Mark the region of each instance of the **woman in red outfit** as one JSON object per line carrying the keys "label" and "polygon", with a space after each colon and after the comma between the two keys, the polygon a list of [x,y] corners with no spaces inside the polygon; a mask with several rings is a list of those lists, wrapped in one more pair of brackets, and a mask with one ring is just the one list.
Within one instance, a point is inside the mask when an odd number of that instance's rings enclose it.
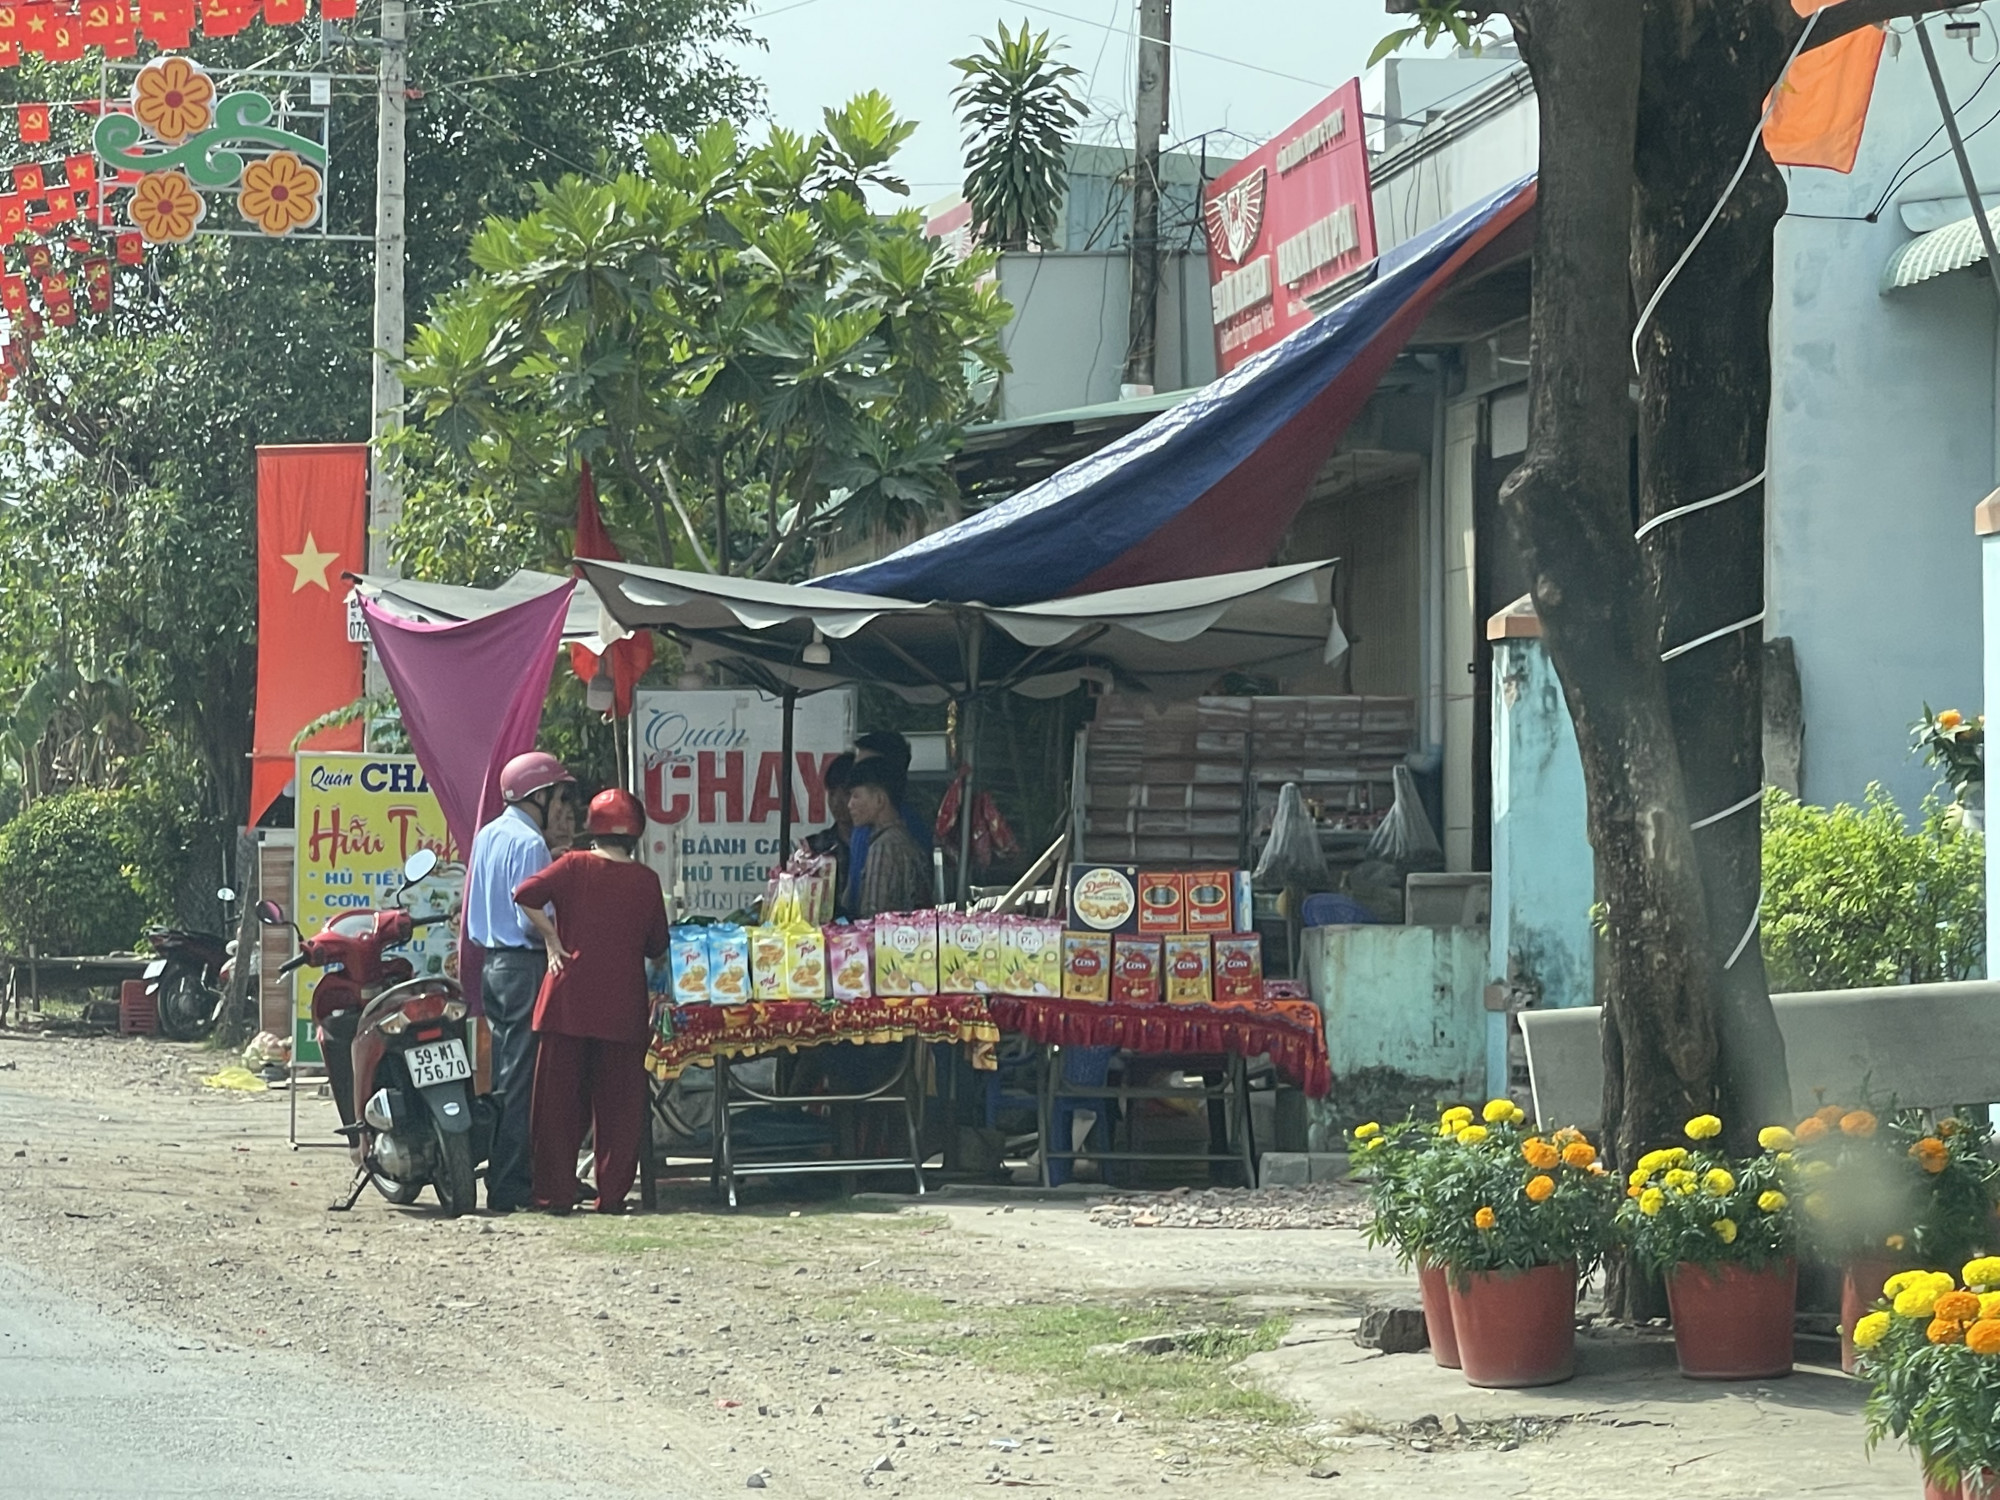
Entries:
{"label": "woman in red outfit", "polygon": [[594,1125],[598,1212],[618,1213],[636,1174],[642,1130],[647,1124],[646,1054],[651,1026],[645,960],[665,953],[669,935],[662,887],[656,874],[634,856],[644,825],[643,809],[629,792],[609,789],[590,802],[584,830],[594,847],[568,853],[515,888],[514,897],[546,944],[549,970],[532,1016],[538,1044],[529,1121],[534,1205],[545,1210],[568,1213],[576,1204],[578,1155],[587,1129]]}

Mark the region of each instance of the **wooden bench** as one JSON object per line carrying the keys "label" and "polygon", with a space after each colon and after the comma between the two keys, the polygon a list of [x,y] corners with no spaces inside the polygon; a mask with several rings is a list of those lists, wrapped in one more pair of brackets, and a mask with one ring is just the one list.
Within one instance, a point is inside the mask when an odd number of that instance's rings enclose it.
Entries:
{"label": "wooden bench", "polygon": [[[1824,1103],[1858,1103],[1865,1088],[1871,1100],[1924,1108],[2000,1102],[2000,982],[1974,981],[1774,995],[1773,1005],[1785,1044],[1796,1114],[1801,1117]],[[1593,1132],[1602,1126],[1603,1065],[1599,1007],[1520,1012],[1537,1120],[1545,1129],[1569,1125]]]}

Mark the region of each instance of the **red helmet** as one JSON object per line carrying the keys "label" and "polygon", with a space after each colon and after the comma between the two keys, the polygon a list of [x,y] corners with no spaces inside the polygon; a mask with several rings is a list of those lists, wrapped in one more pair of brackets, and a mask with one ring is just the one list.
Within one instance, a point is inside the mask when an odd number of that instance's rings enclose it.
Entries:
{"label": "red helmet", "polygon": [[644,835],[645,815],[639,800],[630,792],[614,788],[599,793],[589,802],[584,831],[590,835],[626,836],[636,838]]}
{"label": "red helmet", "polygon": [[500,774],[500,788],[504,802],[511,804],[520,802],[537,792],[558,784],[572,782],[574,778],[563,764],[553,755],[537,750],[518,755],[507,762]]}

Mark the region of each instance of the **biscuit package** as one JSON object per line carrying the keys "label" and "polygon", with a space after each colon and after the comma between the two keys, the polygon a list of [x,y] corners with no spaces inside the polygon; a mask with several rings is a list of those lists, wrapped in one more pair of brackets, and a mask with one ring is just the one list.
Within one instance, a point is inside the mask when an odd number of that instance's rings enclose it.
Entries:
{"label": "biscuit package", "polygon": [[764,1002],[781,1001],[786,998],[787,944],[785,931],[777,926],[761,925],[748,930],[752,991],[755,1000]]}
{"label": "biscuit package", "polygon": [[1160,939],[1119,935],[1113,941],[1112,999],[1124,1003],[1152,1003],[1162,999],[1162,944]]}
{"label": "biscuit package", "polygon": [[871,925],[858,926],[842,923],[826,927],[824,931],[831,995],[835,1002],[866,1000],[872,995],[871,953],[873,929]]}
{"label": "biscuit package", "polygon": [[1062,934],[1063,950],[1062,997],[1070,1000],[1103,1002],[1110,1000],[1111,982],[1112,938],[1108,934],[1067,931]]}
{"label": "biscuit package", "polygon": [[1167,936],[1164,940],[1165,999],[1171,1004],[1209,1004],[1212,999],[1210,938],[1205,934],[1185,935]]}
{"label": "biscuit package", "polygon": [[911,913],[878,915],[874,920],[874,993],[881,998],[902,998],[930,996],[939,993],[939,934],[938,913],[929,910]]}
{"label": "biscuit package", "polygon": [[785,929],[786,951],[785,993],[787,1001],[808,1001],[822,1005],[828,1004],[828,978],[825,940],[820,928],[798,926]]}
{"label": "biscuit package", "polygon": [[707,928],[708,964],[708,990],[710,1003],[720,1005],[744,1004],[753,998],[748,935],[744,927],[734,924],[716,924]]}
{"label": "biscuit package", "polygon": [[669,952],[672,974],[674,1004],[679,1006],[709,1004],[709,952],[706,928],[692,925],[674,926],[670,932]]}

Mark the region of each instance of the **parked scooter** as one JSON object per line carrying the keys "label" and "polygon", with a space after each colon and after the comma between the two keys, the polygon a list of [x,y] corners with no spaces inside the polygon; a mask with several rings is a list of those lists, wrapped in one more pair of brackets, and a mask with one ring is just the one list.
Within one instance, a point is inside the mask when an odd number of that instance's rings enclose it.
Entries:
{"label": "parked scooter", "polygon": [[[163,926],[148,930],[147,941],[158,956],[147,965],[143,974],[147,996],[154,1001],[160,1032],[171,1040],[186,1042],[202,1040],[213,1031],[221,1015],[227,988],[222,975],[232,946],[218,934]],[[216,893],[225,908],[235,900],[235,892],[226,887]]]}
{"label": "parked scooter", "polygon": [[[438,857],[428,849],[410,857],[391,909],[348,912],[331,920],[280,972],[310,965],[322,969],[311,1004],[334,1098],[357,1164],[356,1182],[336,1210],[349,1210],[370,1183],[391,1203],[410,1204],[430,1184],[448,1216],[456,1217],[476,1207],[476,1164],[486,1157],[492,1136],[491,1105],[473,1095],[466,1006],[459,984],[444,976],[416,976],[409,960],[386,950],[411,941],[416,929],[449,919],[450,913],[414,918],[400,904],[404,894],[433,871]],[[258,909],[265,925],[286,925],[283,909],[268,901]]]}

